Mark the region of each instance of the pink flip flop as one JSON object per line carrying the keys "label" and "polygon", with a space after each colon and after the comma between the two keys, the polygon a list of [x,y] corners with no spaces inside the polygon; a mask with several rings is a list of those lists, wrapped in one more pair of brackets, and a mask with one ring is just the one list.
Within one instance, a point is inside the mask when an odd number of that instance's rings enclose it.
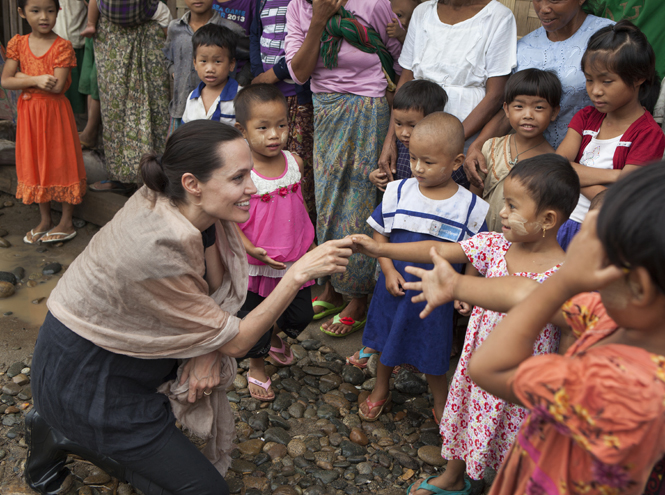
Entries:
{"label": "pink flip flop", "polygon": [[[271,382],[270,377],[266,382],[262,382],[258,380],[253,378],[248,375],[247,378],[248,382],[258,386],[262,388],[267,391],[271,387]],[[274,391],[272,397],[264,397],[253,394],[250,389],[251,397],[261,401],[269,402],[274,400],[275,396]]]}
{"label": "pink flip flop", "polygon": [[289,357],[284,361],[280,360],[277,356],[278,353],[286,357],[285,350],[286,352],[287,344],[278,336],[282,345],[279,348],[271,346],[269,354],[273,361],[276,366],[287,366],[293,363],[294,357],[292,351]]}

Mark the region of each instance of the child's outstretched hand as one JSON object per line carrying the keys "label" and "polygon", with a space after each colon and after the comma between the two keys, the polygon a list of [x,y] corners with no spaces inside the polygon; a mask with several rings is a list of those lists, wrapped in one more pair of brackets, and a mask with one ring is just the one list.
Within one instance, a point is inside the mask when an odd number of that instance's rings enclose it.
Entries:
{"label": "child's outstretched hand", "polygon": [[406,34],[406,30],[401,27],[397,19],[394,17],[391,23],[387,24],[386,29],[387,34],[391,38],[396,38],[403,43],[405,39]]}
{"label": "child's outstretched hand", "polygon": [[34,82],[36,87],[43,90],[47,91],[51,91],[55,86],[57,82],[57,77],[56,79],[53,75],[46,74],[38,76],[34,76]]}
{"label": "child's outstretched hand", "polygon": [[389,183],[389,179],[386,173],[379,168],[378,168],[371,172],[369,176],[369,180],[381,191],[385,192],[385,186]]}
{"label": "child's outstretched hand", "polygon": [[559,271],[559,277],[563,278],[567,286],[573,295],[578,293],[598,290],[608,285],[615,280],[621,278],[624,274],[622,269],[614,265],[608,265],[606,253],[597,235],[597,223],[598,211],[590,211],[586,216],[581,229],[572,241],[567,250],[565,261]]}
{"label": "child's outstretched hand", "polygon": [[416,303],[426,301],[427,305],[420,314],[421,319],[425,318],[437,307],[454,300],[453,292],[457,278],[460,276],[454,269],[449,262],[437,254],[436,250],[433,246],[430,252],[434,266],[433,270],[425,270],[421,268],[410,266],[405,267],[407,272],[422,279],[421,282],[408,282],[402,285],[405,290],[423,291],[422,293],[412,298],[412,302]]}
{"label": "child's outstretched hand", "polygon": [[287,267],[284,263],[278,262],[267,256],[267,251],[264,249],[259,247],[255,247],[252,251],[247,253],[251,256],[267,265],[276,270],[283,270]]}
{"label": "child's outstretched hand", "polygon": [[457,310],[459,314],[463,316],[467,316],[470,315],[473,309],[473,305],[470,305],[470,304],[463,301],[457,300],[454,301],[454,306],[455,310]]}
{"label": "child's outstretched hand", "polygon": [[374,258],[378,258],[379,243],[370,237],[366,235],[362,234],[351,234],[350,236],[353,242],[352,249],[354,253],[358,253],[366,255]]}
{"label": "child's outstretched hand", "polygon": [[405,295],[403,287],[406,282],[400,273],[396,270],[393,270],[389,272],[383,272],[386,280],[386,288],[392,296],[397,297]]}

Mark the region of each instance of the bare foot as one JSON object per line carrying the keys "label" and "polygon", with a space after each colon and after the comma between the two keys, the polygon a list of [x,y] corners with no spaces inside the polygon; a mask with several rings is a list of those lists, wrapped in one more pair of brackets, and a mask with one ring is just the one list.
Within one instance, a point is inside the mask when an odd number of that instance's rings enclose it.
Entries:
{"label": "bare foot", "polygon": [[[327,282],[324,291],[321,295],[317,297],[317,300],[329,303],[333,305],[333,307],[338,307],[344,305],[344,300],[341,294],[337,293],[332,286],[331,282]],[[326,311],[326,308],[322,306],[314,306],[313,309],[315,314],[322,313],[320,312]]]}
{"label": "bare foot", "polygon": [[82,37],[91,38],[96,34],[96,26],[93,24],[87,24],[86,28],[82,31],[81,30],[80,34]]}
{"label": "bare foot", "polygon": [[[260,400],[271,400],[275,398],[275,395],[271,387],[268,387],[267,390],[260,386],[250,382],[248,385],[251,395]],[[265,366],[263,363],[263,359],[261,359],[262,365],[257,366],[252,363],[250,365],[250,369],[248,372],[248,376],[266,384],[269,378],[265,372]]]}
{"label": "bare foot", "polygon": [[[340,318],[349,317],[356,321],[361,321],[366,317],[367,303],[366,297],[360,298],[353,298],[346,307],[340,314]],[[323,330],[337,334],[342,335],[352,332],[352,326],[340,322],[340,323],[333,324],[331,319],[321,326]]]}

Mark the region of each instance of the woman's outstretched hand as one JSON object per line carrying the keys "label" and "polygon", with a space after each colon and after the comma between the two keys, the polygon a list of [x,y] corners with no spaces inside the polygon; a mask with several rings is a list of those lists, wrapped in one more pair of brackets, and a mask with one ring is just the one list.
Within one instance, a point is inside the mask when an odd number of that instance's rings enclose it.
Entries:
{"label": "woman's outstretched hand", "polygon": [[210,395],[212,389],[220,384],[221,380],[221,355],[217,350],[210,353],[192,358],[184,365],[180,381],[181,386],[189,379],[189,389],[188,402],[193,403],[204,395]]}
{"label": "woman's outstretched hand", "polygon": [[567,250],[565,261],[558,272],[558,276],[565,280],[565,284],[573,295],[578,293],[599,290],[622,277],[624,273],[621,268],[614,265],[608,265],[606,253],[597,235],[597,223],[598,211],[590,211],[586,216],[579,233],[574,237]]}
{"label": "woman's outstretched hand", "polygon": [[301,285],[311,280],[337,273],[341,273],[345,271],[348,263],[348,259],[353,253],[351,248],[352,242],[350,238],[341,239],[328,241],[308,252],[295,263],[287,273],[291,273]]}
{"label": "woman's outstretched hand", "polygon": [[412,298],[412,302],[416,303],[426,301],[427,305],[420,314],[420,318],[424,319],[437,307],[454,300],[455,299],[453,293],[456,280],[459,275],[450,264],[450,263],[436,253],[436,249],[433,247],[430,252],[434,266],[432,270],[426,270],[412,266],[408,266],[404,269],[411,274],[421,278],[421,282],[408,282],[404,284],[404,290],[422,291],[422,293]]}

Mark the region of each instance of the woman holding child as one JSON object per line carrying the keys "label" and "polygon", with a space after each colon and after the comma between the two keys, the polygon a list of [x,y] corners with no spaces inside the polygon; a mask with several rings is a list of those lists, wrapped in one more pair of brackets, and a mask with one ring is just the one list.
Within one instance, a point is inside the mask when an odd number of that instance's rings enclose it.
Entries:
{"label": "woman holding child", "polygon": [[[310,78],[314,109],[314,174],[317,217],[317,238],[320,243],[356,232],[372,233],[366,221],[376,206],[376,189],[367,178],[377,162],[383,139],[388,127],[390,110],[385,96],[386,90],[394,81],[400,69],[396,62],[401,48],[398,40],[388,37],[386,28],[394,16],[388,0],[291,0],[287,14],[286,61],[293,80],[302,85]],[[335,276],[327,283],[325,291],[314,304],[315,320],[342,311],[330,322],[324,324],[320,329],[331,336],[343,336],[364,327],[368,296],[374,287],[375,261],[363,256],[350,260],[347,272]],[[346,306],[341,294],[351,296],[351,302]],[[329,35],[323,44],[321,38],[325,32]]]}
{"label": "woman holding child", "polygon": [[[583,9],[586,0],[562,0],[555,2],[548,0],[533,0],[533,7],[543,26],[523,37],[517,44],[517,64],[516,71],[532,68],[554,71],[562,83],[563,90],[558,117],[549,126],[544,135],[551,146],[556,149],[566,135],[568,125],[576,112],[592,104],[586,92],[585,76],[581,70],[581,60],[590,37],[601,28],[613,23],[613,21],[587,14]],[[486,159],[482,152],[482,146],[489,139],[506,135],[511,129],[510,123],[504,111],[500,110],[484,127],[475,142],[469,148],[464,166],[469,181],[475,186],[483,188],[483,181],[477,172],[478,168],[487,174]]]}
{"label": "woman holding child", "polygon": [[[238,314],[248,290],[248,268],[246,255],[236,224],[249,220],[249,198],[257,191],[251,179],[252,161],[249,147],[239,131],[222,123],[201,120],[182,125],[168,140],[164,155],[144,155],[140,168],[145,187],[134,194],[109,224],[102,228],[67,271],[49,298],[49,312],[39,334],[33,358],[32,380],[35,408],[26,419],[26,439],[30,447],[25,470],[27,483],[40,493],[55,493],[67,477],[66,456],[71,452],[91,461],[147,494],[228,494],[228,488],[223,477],[229,465],[234,433],[233,416],[224,391],[236,374],[236,357],[242,357],[269,331],[303,284],[315,278],[343,272],[351,253],[349,240],[332,241],[307,253],[293,265],[270,295],[249,314]],[[175,425],[175,415],[185,427],[208,442],[201,453]]]}

